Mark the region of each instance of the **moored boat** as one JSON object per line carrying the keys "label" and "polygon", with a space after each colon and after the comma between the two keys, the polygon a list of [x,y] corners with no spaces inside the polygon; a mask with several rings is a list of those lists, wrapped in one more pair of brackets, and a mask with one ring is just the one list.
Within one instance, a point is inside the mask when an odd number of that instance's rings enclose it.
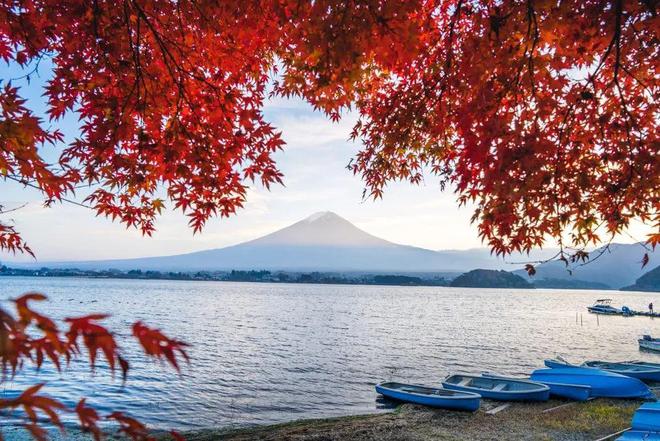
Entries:
{"label": "moored boat", "polygon": [[405,384],[393,382],[387,382],[376,385],[376,391],[386,397],[394,400],[440,408],[457,410],[476,411],[480,405],[480,395],[473,393],[414,385]]}
{"label": "moored boat", "polygon": [[442,384],[447,389],[457,390],[476,393],[485,398],[506,401],[546,401],[549,399],[550,389],[548,386],[528,380],[474,375],[466,374],[460,374],[456,375],[451,375],[444,380]]}
{"label": "moored boat", "polygon": [[643,366],[649,366],[655,368],[660,369],[660,363],[655,363],[639,360],[632,360],[628,361],[623,361],[622,363],[630,364],[634,365]]}
{"label": "moored boat", "polygon": [[649,335],[645,335],[640,339],[638,341],[640,348],[656,352],[660,352],[660,338],[653,338]]}
{"label": "moored boat", "polygon": [[612,315],[619,315],[623,314],[623,310],[611,306],[612,299],[598,299],[592,306],[588,306],[587,308],[589,312],[597,314]]}
{"label": "moored boat", "polygon": [[[542,382],[536,381],[547,386],[550,388],[550,395],[570,399],[577,401],[587,401],[590,397],[591,391],[591,387],[586,385],[572,384],[548,382]],[[486,372],[481,375],[486,376],[486,377],[508,379],[518,379],[529,380],[525,378],[509,377]]]}
{"label": "moored boat", "polygon": [[557,367],[548,369],[540,369],[533,372],[530,378],[534,381],[541,382],[548,382],[586,385],[591,387],[591,396],[596,397],[623,398],[634,398],[655,399],[655,395],[651,391],[643,382],[638,379],[594,368],[582,367]]}
{"label": "moored boat", "polygon": [[630,364],[623,362],[588,361],[585,361],[582,366],[595,368],[647,381],[660,381],[660,367],[656,368],[646,365],[642,365]]}

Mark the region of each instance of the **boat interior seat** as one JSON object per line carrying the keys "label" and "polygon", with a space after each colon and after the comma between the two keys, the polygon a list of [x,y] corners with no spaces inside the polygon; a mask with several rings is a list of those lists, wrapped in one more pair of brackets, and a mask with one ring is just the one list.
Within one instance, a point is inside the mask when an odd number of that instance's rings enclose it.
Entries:
{"label": "boat interior seat", "polygon": [[504,391],[507,386],[507,384],[505,383],[499,383],[494,386],[492,390],[495,391]]}
{"label": "boat interior seat", "polygon": [[467,377],[469,378],[464,378],[457,384],[460,386],[468,386],[470,383],[472,379],[472,378]]}

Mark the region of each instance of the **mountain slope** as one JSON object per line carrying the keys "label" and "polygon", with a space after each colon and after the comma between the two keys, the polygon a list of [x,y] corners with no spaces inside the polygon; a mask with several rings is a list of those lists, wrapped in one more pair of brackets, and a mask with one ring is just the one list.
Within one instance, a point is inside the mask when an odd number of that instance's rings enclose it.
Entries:
{"label": "mountain slope", "polygon": [[656,292],[660,292],[660,266],[657,267],[639,277],[633,285],[627,286],[620,289],[627,291],[639,291]]}
{"label": "mountain slope", "polygon": [[[515,271],[515,274],[522,276],[532,283],[534,280],[551,279],[576,280],[603,283],[616,289],[633,284],[645,271],[640,262],[645,251],[639,244],[611,244],[608,249],[601,256],[596,258],[602,249],[598,249],[589,253],[593,261],[584,265],[571,268],[572,274],[568,272],[564,263],[560,261],[554,261],[536,266],[536,275],[530,278],[524,270]],[[660,248],[653,252],[649,251],[650,264],[657,264],[660,260]]]}
{"label": "mountain slope", "polygon": [[[321,212],[265,236],[233,246],[178,255],[129,259],[67,262],[38,262],[31,264],[6,263],[10,266],[18,268],[76,268],[85,270],[132,269],[170,271],[268,270],[342,272],[400,273],[462,273],[477,268],[492,270],[513,270],[522,267],[509,264],[493,256],[485,249],[437,251],[397,244],[374,236],[360,229],[345,219],[331,212]],[[571,277],[561,262],[553,262],[538,266],[536,279],[565,279],[604,283],[615,288],[632,284],[642,273],[639,262],[642,252],[640,246],[615,244],[610,246],[610,251],[594,262],[577,269]],[[529,257],[520,255],[507,258],[507,262],[522,262],[547,258],[556,250],[545,250],[532,253]],[[530,281],[525,272],[514,272]],[[659,256],[657,252],[650,257],[652,262]]]}
{"label": "mountain slope", "polygon": [[115,260],[76,262],[40,262],[30,265],[14,265],[18,267],[36,267],[94,269],[107,269],[111,268],[125,270],[135,269],[169,271],[199,271],[266,269],[270,270],[348,272],[463,272],[477,267],[489,269],[511,269],[516,268],[482,250],[448,251],[436,251],[393,243],[370,234],[358,228],[345,219],[331,212],[321,212],[260,238],[229,247],[171,256]]}

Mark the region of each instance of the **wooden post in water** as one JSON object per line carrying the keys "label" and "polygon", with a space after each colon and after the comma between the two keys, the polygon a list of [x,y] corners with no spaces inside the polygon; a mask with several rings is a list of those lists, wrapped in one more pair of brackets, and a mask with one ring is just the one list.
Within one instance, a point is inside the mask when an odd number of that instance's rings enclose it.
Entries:
{"label": "wooden post in water", "polygon": [[580,325],[583,326],[583,316],[584,315],[580,314]]}
{"label": "wooden post in water", "polygon": [[597,320],[597,326],[599,326],[599,314],[596,314]]}

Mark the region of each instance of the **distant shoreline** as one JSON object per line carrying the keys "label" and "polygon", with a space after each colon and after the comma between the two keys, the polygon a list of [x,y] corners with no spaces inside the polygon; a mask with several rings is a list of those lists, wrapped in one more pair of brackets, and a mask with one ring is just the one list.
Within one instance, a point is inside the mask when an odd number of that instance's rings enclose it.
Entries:
{"label": "distant shoreline", "polygon": [[311,272],[285,272],[279,271],[275,273],[263,270],[259,271],[197,272],[169,272],[133,270],[129,271],[111,270],[91,270],[42,268],[37,270],[0,267],[0,277],[32,277],[37,278],[50,277],[100,279],[197,281],[232,282],[277,283],[344,285],[402,286],[449,286],[450,280],[443,277],[437,277],[425,278],[414,276],[379,274],[374,275],[366,274],[353,276],[337,273]]}
{"label": "distant shoreline", "polygon": [[473,270],[462,274],[448,272],[426,273],[398,273],[334,272],[312,271],[311,272],[254,270],[208,271],[184,271],[120,270],[116,269],[100,270],[83,270],[75,268],[52,268],[44,267],[37,269],[12,268],[0,265],[0,277],[61,277],[95,279],[146,280],[199,281],[306,284],[375,286],[446,287],[525,289],[609,290],[614,290],[606,285],[578,280],[571,281],[543,278],[529,283],[509,272],[492,270]]}

